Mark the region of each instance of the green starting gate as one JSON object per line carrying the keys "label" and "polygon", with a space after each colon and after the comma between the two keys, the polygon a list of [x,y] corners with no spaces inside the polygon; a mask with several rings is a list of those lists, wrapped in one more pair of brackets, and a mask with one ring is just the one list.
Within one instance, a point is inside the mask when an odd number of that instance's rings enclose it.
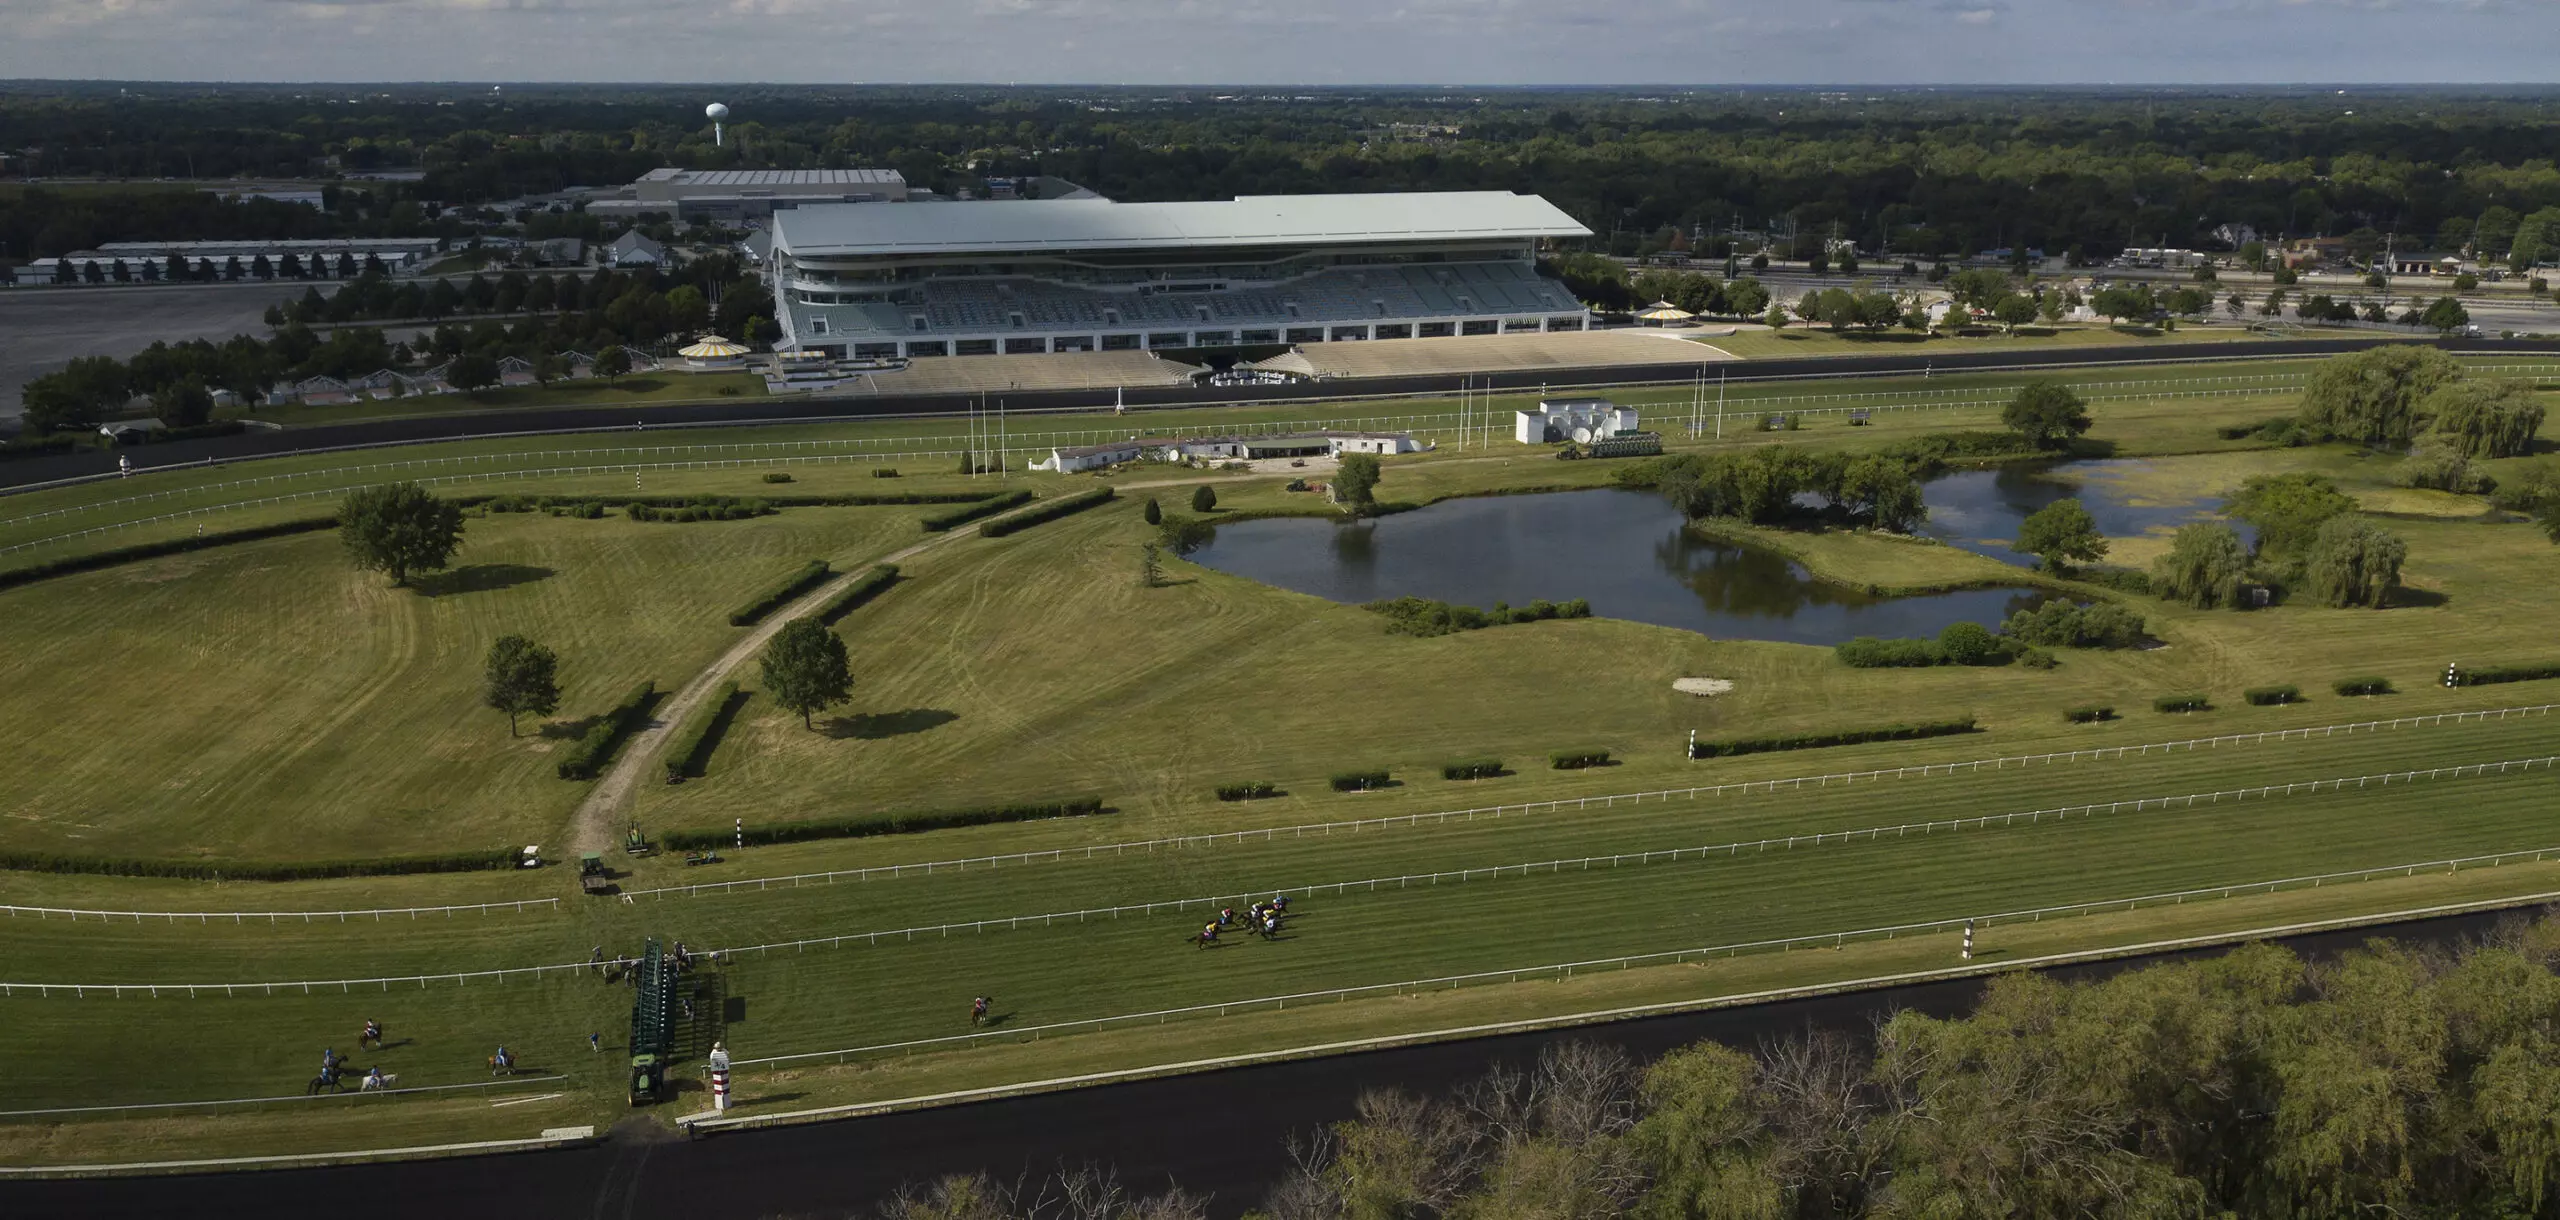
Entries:
{"label": "green starting gate", "polygon": [[655,938],[647,940],[636,972],[635,995],[629,1046],[631,1050],[630,1105],[649,1105],[663,1099],[675,1028],[674,1006],[677,1002],[677,979],[675,963]]}

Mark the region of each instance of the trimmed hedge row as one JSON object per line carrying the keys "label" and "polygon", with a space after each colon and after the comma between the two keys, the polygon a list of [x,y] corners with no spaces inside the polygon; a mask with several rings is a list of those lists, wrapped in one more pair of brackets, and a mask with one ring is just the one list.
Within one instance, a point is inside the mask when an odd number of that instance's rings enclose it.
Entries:
{"label": "trimmed hedge row", "polygon": [[59,558],[0,572],[0,590],[47,578],[219,546],[337,528],[337,517],[330,515],[201,534]]}
{"label": "trimmed hedge row", "polygon": [[1279,795],[1275,782],[1258,780],[1221,785],[1216,788],[1216,796],[1220,801],[1231,802],[1270,798]]}
{"label": "trimmed hedge row", "polygon": [[919,523],[924,532],[943,532],[967,523],[1029,502],[1034,497],[1029,490],[1017,490],[971,501],[958,508],[924,516]]}
{"label": "trimmed hedge row", "polygon": [[2095,705],[2084,705],[2067,709],[2063,713],[2067,721],[2073,723],[2094,723],[2116,719],[2115,709],[2111,706]]}
{"label": "trimmed hedge row", "polygon": [[1911,724],[1896,724],[1867,728],[1692,742],[1689,757],[1696,759],[1776,751],[1858,744],[1878,741],[1915,739],[1969,733],[1978,730],[1975,718],[1969,716],[1959,719]]}
{"label": "trimmed hedge row", "polygon": [[516,867],[519,849],[504,849],[423,856],[296,862],[224,861],[80,856],[38,852],[0,851],[0,870],[221,881],[293,881],[325,878],[479,871]]}
{"label": "trimmed hedge row", "polygon": [[2156,711],[2164,713],[2184,713],[2211,710],[2212,706],[2207,696],[2197,693],[2185,693],[2158,697],[2152,702]]}
{"label": "trimmed hedge row", "polygon": [[626,516],[635,521],[646,522],[663,521],[667,522],[718,521],[746,519],[772,514],[777,511],[767,499],[704,495],[694,497],[678,507],[656,507],[644,501],[629,501],[625,507]]}
{"label": "trimmed hedge row", "polygon": [[1015,514],[987,522],[980,529],[981,537],[1001,537],[1102,504],[1116,497],[1115,489],[1108,487],[1101,487],[1072,495],[1050,500]]}
{"label": "trimmed hedge row", "polygon": [[1441,774],[1445,780],[1468,780],[1500,777],[1510,773],[1505,769],[1503,760],[1494,758],[1478,758],[1452,761],[1441,765]]}
{"label": "trimmed hedge row", "polygon": [[[1090,796],[1053,801],[956,810],[861,815],[835,819],[763,825],[744,830],[744,844],[752,846],[832,838],[863,837],[960,827],[1098,814],[1104,811],[1102,797]],[[739,841],[735,828],[673,829],[659,836],[663,846],[672,850],[724,847]]]}
{"label": "trimmed hedge row", "polygon": [[727,726],[750,696],[733,681],[724,684],[715,698],[701,706],[663,758],[668,782],[673,783],[706,774],[708,762]]}
{"label": "trimmed hedge row", "polygon": [[2332,684],[2334,692],[2342,696],[2369,696],[2396,693],[2389,679],[2376,676],[2363,676],[2338,680]]}
{"label": "trimmed hedge row", "polygon": [[1610,761],[1611,753],[1608,749],[1587,749],[1557,751],[1550,754],[1551,768],[1559,770],[1574,770],[1606,765]]}
{"label": "trimmed hedge row", "polygon": [[1363,791],[1386,787],[1392,782],[1390,773],[1384,769],[1338,773],[1330,777],[1329,782],[1331,789],[1338,792]]}
{"label": "trimmed hedge row", "polygon": [[[503,500],[529,503],[529,511],[592,505],[617,509],[637,502],[655,508],[680,508],[703,497],[679,495],[634,496],[626,494],[558,494],[498,493],[449,497],[449,501],[467,507]],[[913,493],[772,495],[757,497],[772,507],[842,507],[974,504],[984,497],[972,492],[917,492]]]}
{"label": "trimmed hedge row", "polygon": [[791,576],[765,590],[730,614],[727,619],[732,626],[750,626],[784,604],[825,580],[830,574],[829,564],[823,560],[812,560]]}
{"label": "trimmed hedge row", "polygon": [[828,600],[817,613],[818,622],[831,625],[855,608],[866,603],[897,580],[899,573],[895,565],[884,565],[873,566],[846,588]]}
{"label": "trimmed hedge row", "polygon": [[2554,678],[2560,678],[2560,662],[2535,664],[2484,667],[2476,669],[2455,669],[2447,684],[2455,686],[2472,686]]}
{"label": "trimmed hedge row", "polygon": [[1577,598],[1560,604],[1539,599],[1522,608],[1498,602],[1488,611],[1431,599],[1405,596],[1363,603],[1362,608],[1388,618],[1387,633],[1429,637],[1510,624],[1591,617],[1588,599]]}
{"label": "trimmed hedge row", "polygon": [[627,735],[637,728],[655,697],[654,681],[644,681],[587,731],[574,748],[556,764],[556,773],[562,779],[587,780],[594,779]]}
{"label": "trimmed hedge row", "polygon": [[2251,688],[2244,691],[2244,700],[2252,706],[2275,706],[2301,702],[2301,692],[2297,685],[2286,684],[2265,687]]}

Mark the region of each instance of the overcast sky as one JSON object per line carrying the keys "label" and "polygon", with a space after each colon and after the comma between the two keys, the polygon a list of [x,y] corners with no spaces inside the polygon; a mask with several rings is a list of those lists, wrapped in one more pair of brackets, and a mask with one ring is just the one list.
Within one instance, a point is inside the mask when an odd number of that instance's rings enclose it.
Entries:
{"label": "overcast sky", "polygon": [[328,81],[640,81],[1200,83],[1727,83],[2550,82],[2560,65],[2560,0],[1148,0],[13,0],[5,0],[0,78]]}

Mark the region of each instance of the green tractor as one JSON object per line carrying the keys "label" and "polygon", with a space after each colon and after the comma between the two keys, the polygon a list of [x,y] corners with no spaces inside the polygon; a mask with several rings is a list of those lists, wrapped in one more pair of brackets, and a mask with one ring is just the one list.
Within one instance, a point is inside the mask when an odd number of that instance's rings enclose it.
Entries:
{"label": "green tractor", "polygon": [[678,978],[675,963],[655,938],[647,940],[636,971],[634,1004],[629,1045],[631,1050],[629,1100],[633,1107],[649,1105],[665,1099],[669,1089],[666,1073],[672,1053]]}

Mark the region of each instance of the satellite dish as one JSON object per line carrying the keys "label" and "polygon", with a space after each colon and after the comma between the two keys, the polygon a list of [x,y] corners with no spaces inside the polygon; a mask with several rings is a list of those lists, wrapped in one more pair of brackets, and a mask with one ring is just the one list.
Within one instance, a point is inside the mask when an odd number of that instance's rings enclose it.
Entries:
{"label": "satellite dish", "polygon": [[724,144],[724,136],[721,124],[729,115],[730,111],[726,104],[715,102],[705,106],[705,115],[715,123],[715,147]]}

